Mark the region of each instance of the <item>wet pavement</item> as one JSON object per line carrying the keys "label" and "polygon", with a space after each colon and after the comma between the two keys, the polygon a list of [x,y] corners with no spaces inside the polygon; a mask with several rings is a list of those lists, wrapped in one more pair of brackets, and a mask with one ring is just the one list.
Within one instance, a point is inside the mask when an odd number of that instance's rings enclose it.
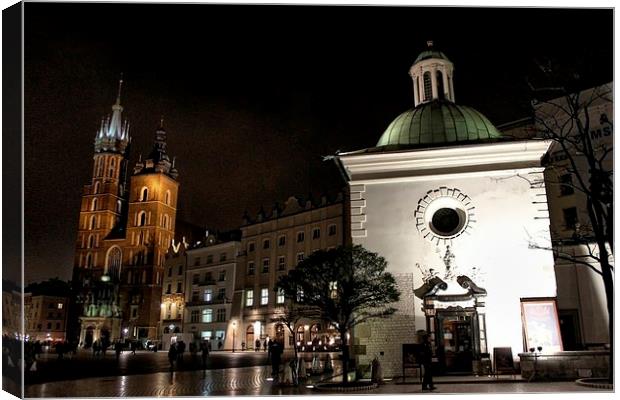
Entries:
{"label": "wet pavement", "polygon": [[[202,396],[257,395],[261,396],[282,395],[318,395],[338,392],[323,391],[319,392],[312,388],[312,380],[297,387],[281,386],[270,379],[270,367],[264,366],[198,371],[165,372],[109,377],[102,377],[28,385],[25,391],[26,398],[50,397],[127,397],[146,396],[150,397],[169,396]],[[609,390],[595,389],[578,385],[574,382],[533,382],[529,383],[518,378],[501,380],[486,377],[465,382],[438,377],[435,382],[438,389],[435,393],[548,393],[556,392],[611,393]],[[351,392],[346,394],[370,394],[374,395],[391,394],[423,393],[419,383],[410,382],[404,383],[390,381],[374,390]]]}

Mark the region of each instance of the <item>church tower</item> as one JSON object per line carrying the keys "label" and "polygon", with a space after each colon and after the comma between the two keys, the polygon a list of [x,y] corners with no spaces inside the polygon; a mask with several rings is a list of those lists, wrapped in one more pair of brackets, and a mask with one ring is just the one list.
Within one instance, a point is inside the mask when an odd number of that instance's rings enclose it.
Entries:
{"label": "church tower", "polygon": [[124,264],[121,292],[123,312],[123,324],[128,328],[128,336],[139,339],[156,337],[160,315],[161,285],[163,278],[163,268],[166,252],[174,236],[179,182],[177,180],[178,172],[167,153],[167,136],[162,119],[155,133],[154,145],[147,159],[137,161],[130,180],[125,246],[123,250]]}
{"label": "church tower", "polygon": [[126,174],[130,139],[129,134],[129,122],[121,120],[123,108],[120,103],[122,83],[121,79],[116,102],[112,107],[112,115],[102,119],[100,127],[95,137],[93,162],[92,179],[90,183],[84,186],[79,221],[75,263],[76,267],[96,271],[95,275],[102,276],[106,265],[106,255],[103,241],[113,229],[121,227],[121,215],[126,202]]}

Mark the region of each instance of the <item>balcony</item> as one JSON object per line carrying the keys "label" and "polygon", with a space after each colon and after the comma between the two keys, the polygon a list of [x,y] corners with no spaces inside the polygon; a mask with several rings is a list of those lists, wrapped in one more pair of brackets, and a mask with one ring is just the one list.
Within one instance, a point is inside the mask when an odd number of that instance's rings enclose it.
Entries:
{"label": "balcony", "polygon": [[231,303],[225,299],[214,299],[210,301],[198,301],[192,300],[185,305],[189,307],[194,306],[200,306],[211,305],[226,304]]}

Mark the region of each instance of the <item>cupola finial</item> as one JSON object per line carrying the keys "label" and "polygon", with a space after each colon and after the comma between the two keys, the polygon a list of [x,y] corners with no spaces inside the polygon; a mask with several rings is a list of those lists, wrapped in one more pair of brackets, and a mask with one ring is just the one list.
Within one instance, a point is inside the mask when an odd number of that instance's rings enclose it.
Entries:
{"label": "cupola finial", "polygon": [[429,49],[433,47],[434,43],[433,40],[429,40],[425,43],[427,43],[427,46]]}

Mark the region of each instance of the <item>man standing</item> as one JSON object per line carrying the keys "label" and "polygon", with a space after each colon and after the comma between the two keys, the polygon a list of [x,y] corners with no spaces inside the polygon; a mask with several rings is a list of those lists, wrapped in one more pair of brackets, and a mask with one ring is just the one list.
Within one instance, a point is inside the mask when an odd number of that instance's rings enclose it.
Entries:
{"label": "man standing", "polygon": [[272,372],[272,376],[277,377],[279,374],[281,359],[282,347],[280,343],[276,340],[277,341],[274,341],[271,347],[271,352]]}
{"label": "man standing", "polygon": [[431,391],[436,389],[433,384],[432,375],[432,349],[431,344],[429,340],[429,337],[426,333],[423,337],[422,347],[420,355],[421,359],[420,361],[424,369],[424,375],[422,383],[422,390],[431,390]]}
{"label": "man standing", "polygon": [[202,360],[203,371],[205,368],[206,370],[206,364],[209,353],[208,344],[203,341],[201,344]]}

